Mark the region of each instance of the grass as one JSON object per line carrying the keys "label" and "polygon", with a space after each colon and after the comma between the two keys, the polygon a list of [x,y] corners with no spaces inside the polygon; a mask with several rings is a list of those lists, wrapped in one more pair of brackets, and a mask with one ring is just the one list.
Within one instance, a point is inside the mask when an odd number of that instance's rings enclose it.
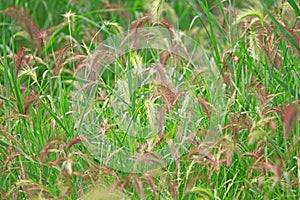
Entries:
{"label": "grass", "polygon": [[[170,1],[156,0],[145,2],[140,0],[128,1],[35,1],[29,2],[8,0],[0,4],[0,49],[0,199],[200,199],[298,199],[300,195],[299,105],[300,77],[299,43],[300,39],[299,5],[295,0],[279,1],[226,1],[216,0]],[[165,27],[168,34],[174,28],[183,34],[175,47],[185,44],[187,51],[195,53],[195,47],[201,47],[201,55],[193,60],[202,68],[171,52],[155,49],[155,40],[148,49],[131,50],[116,59],[113,51],[107,54],[108,48],[101,45],[111,37],[122,32],[138,32],[144,27]],[[98,71],[98,77],[90,73],[88,66],[97,66],[93,70]],[[135,166],[130,160],[132,155],[137,157]],[[110,64],[104,59],[114,59]],[[164,45],[161,39],[157,44]],[[158,153],[167,157],[162,159]],[[149,170],[144,168],[145,161]]]}

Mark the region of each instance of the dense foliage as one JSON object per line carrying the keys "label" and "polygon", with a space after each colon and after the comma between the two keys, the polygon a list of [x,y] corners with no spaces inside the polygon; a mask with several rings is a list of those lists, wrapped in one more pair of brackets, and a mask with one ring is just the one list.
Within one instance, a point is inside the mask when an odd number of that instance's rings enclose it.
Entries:
{"label": "dense foliage", "polygon": [[[225,0],[178,0],[174,1],[154,0],[149,1],[135,0],[129,1],[111,0],[62,0],[58,1],[38,0],[31,1],[5,0],[0,5],[0,199],[114,199],[298,199],[300,195],[300,151],[299,147],[300,131],[300,14],[299,3],[294,0],[245,1]],[[113,35],[117,35],[123,32],[133,32],[146,27],[163,27],[171,31],[176,29],[202,47],[205,57],[200,58],[203,69],[214,66],[219,75],[217,79],[223,83],[224,116],[213,134],[218,134],[208,151],[203,151],[203,145],[217,114],[215,103],[217,93],[212,93],[213,88],[205,80],[205,70],[194,69],[188,61],[169,52],[152,49],[127,52],[114,63],[109,64],[97,79],[97,89],[92,104],[87,106],[93,114],[92,122],[96,124],[93,136],[81,130],[82,123],[76,115],[74,87],[83,81],[78,78],[79,71],[88,64],[87,57],[101,62],[102,57],[93,56],[96,48]],[[190,140],[190,144],[182,156],[170,147],[174,160],[158,170],[133,173],[115,169],[100,160],[87,144],[93,139],[102,136],[119,148],[152,155],[167,146],[180,128],[182,121],[178,114],[185,103],[178,100],[184,96],[175,83],[182,76],[186,86],[196,98],[192,106],[198,113],[196,133]],[[156,70],[160,78],[156,84],[144,86],[135,90],[129,104],[133,118],[124,122],[138,121],[137,126],[147,124],[159,133],[148,138],[134,139],[123,129],[114,110],[116,95],[113,89],[120,85],[131,85],[135,78],[121,79],[140,64]],[[172,69],[178,75],[171,81],[164,78]],[[154,113],[155,105],[165,105],[163,112]],[[150,156],[146,161],[154,162],[156,158]],[[82,116],[89,112],[77,111]],[[152,119],[157,119],[157,123],[152,123]]]}

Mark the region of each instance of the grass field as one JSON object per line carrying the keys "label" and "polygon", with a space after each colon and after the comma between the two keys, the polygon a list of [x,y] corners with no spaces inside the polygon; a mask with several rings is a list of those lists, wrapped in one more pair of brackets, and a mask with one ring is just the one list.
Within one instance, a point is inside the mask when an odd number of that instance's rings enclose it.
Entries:
{"label": "grass field", "polygon": [[30,0],[26,1],[4,0],[0,4],[0,199],[300,199],[300,6],[297,0],[240,1],[236,0],[153,0],[149,1],[135,0],[129,1],[111,0]]}

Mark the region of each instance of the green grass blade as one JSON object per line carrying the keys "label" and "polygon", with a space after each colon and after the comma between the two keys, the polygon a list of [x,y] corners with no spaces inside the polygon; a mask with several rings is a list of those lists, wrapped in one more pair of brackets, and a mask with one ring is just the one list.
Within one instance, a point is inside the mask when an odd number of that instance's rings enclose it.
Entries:
{"label": "green grass blade", "polygon": [[10,102],[11,102],[10,99],[7,98],[0,94],[0,99]]}
{"label": "green grass blade", "polygon": [[67,129],[63,124],[62,122],[57,116],[46,104],[47,103],[44,103],[41,99],[40,101],[44,107],[54,119],[66,132],[66,134],[67,132],[69,136],[70,135],[69,131]]}
{"label": "green grass blade", "polygon": [[275,18],[272,14],[266,7],[262,1],[262,6],[263,4],[264,9],[270,18],[274,23],[279,30],[288,41],[300,52],[300,48],[296,40],[285,28],[285,27],[280,24]]}
{"label": "green grass blade", "polygon": [[220,58],[220,54],[218,46],[218,44],[217,40],[215,36],[213,27],[216,27],[221,34],[224,35],[225,35],[223,30],[222,29],[220,25],[216,19],[210,11],[208,5],[207,1],[206,0],[206,4],[199,0],[198,1],[198,2],[200,6],[205,13],[207,17],[209,28],[210,33],[209,35],[214,48],[215,49],[211,51],[214,51],[214,57],[217,63],[219,64],[221,59]]}
{"label": "green grass blade", "polygon": [[297,16],[300,17],[300,10],[298,6],[294,0],[287,0],[288,2],[294,10]]}

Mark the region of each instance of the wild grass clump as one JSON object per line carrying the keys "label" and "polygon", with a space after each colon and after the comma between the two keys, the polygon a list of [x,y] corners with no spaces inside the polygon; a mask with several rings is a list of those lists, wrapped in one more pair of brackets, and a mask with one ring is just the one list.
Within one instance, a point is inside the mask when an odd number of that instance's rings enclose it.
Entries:
{"label": "wild grass clump", "polygon": [[[300,20],[299,3],[294,0],[265,2],[253,0],[247,2],[212,0],[174,1],[154,0],[149,3],[139,0],[123,2],[118,0],[108,1],[73,1],[47,1],[3,1],[0,6],[0,165],[0,199],[218,199],[298,199],[300,195],[300,152],[299,148],[300,92]],[[117,59],[108,46],[100,46],[111,36],[126,31],[128,36],[122,42],[133,41],[133,46],[140,44],[135,40],[137,33],[148,35],[139,30],[151,27],[164,27],[174,41],[168,50],[157,50],[153,48],[123,52]],[[109,162],[124,149],[137,154],[137,164],[146,163],[150,166],[161,166],[156,170],[132,171],[122,171],[118,166],[127,164],[132,157],[122,157],[115,167]],[[183,39],[186,34],[202,46],[205,57],[199,57],[200,71],[186,57],[181,57],[175,52],[186,53]],[[98,141],[110,142],[105,148],[94,148],[88,144],[104,144]],[[167,162],[161,158],[158,151],[171,160]],[[142,76],[145,68],[149,71],[150,76]],[[191,135],[185,135],[188,130],[193,130]],[[85,102],[89,94],[94,97]],[[211,70],[211,66],[216,66],[215,71]],[[208,76],[209,72],[218,76]],[[140,81],[149,78],[150,82]],[[116,110],[124,111],[116,114]]]}

